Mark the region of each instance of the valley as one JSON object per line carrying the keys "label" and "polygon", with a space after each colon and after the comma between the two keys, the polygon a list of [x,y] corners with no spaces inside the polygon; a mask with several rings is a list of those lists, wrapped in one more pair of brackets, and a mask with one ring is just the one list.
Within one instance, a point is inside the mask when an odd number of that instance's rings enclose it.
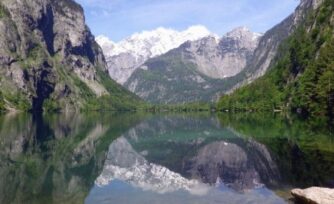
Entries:
{"label": "valley", "polygon": [[107,204],[111,203],[144,204],[213,204],[218,203],[241,204],[309,204],[333,204],[334,185],[334,0],[280,0],[264,1],[238,0],[234,1],[220,0],[151,0],[0,0],[0,203],[11,204]]}

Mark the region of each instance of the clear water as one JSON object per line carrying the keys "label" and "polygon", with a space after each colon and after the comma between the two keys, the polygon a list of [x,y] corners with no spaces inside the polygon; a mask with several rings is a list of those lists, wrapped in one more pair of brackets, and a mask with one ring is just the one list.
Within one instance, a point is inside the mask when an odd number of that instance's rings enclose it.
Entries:
{"label": "clear water", "polygon": [[289,203],[289,190],[296,187],[323,186],[334,187],[334,136],[331,130],[312,123],[303,122],[299,120],[274,116],[254,115],[166,114],[162,115],[119,113],[92,113],[88,114],[32,115],[8,115],[0,117],[0,203],[95,203],[164,203],[169,204],[178,203],[182,204],[191,203]]}

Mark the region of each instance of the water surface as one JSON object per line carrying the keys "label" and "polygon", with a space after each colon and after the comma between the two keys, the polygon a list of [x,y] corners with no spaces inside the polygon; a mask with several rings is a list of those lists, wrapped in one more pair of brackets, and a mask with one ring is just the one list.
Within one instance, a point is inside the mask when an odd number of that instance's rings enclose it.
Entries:
{"label": "water surface", "polygon": [[252,115],[168,114],[159,115],[124,113],[92,113],[88,114],[29,115],[31,114],[0,116],[0,203],[166,203],[289,203],[289,190],[296,187],[323,186],[334,187],[334,137],[331,130],[298,120],[276,116]]}

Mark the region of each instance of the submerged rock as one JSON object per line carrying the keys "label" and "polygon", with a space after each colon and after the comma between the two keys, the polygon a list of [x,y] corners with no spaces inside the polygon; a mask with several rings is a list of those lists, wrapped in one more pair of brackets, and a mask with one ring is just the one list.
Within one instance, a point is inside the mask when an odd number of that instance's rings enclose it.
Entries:
{"label": "submerged rock", "polygon": [[333,204],[334,202],[334,189],[326,188],[314,187],[310,187],[312,188],[304,189],[293,189],[291,192],[291,193],[298,202],[308,204]]}

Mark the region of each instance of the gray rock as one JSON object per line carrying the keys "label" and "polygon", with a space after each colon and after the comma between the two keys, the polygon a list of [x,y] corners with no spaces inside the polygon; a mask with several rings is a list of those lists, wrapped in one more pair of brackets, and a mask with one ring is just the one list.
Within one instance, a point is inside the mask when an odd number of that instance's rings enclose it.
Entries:
{"label": "gray rock", "polygon": [[295,197],[298,202],[308,204],[333,204],[334,202],[334,189],[326,188],[315,187],[311,187],[303,190],[301,189],[293,189],[291,192],[291,194]]}
{"label": "gray rock", "polygon": [[183,47],[185,48],[184,53],[184,60],[187,61],[187,60],[197,65],[198,70],[203,74],[209,77],[216,79],[222,79],[236,75],[244,69],[248,60],[251,59],[254,49],[257,47],[261,34],[251,32],[251,31],[244,27],[240,27],[235,29],[228,33],[220,39],[213,37],[208,37],[197,41],[191,42],[186,43]]}
{"label": "gray rock", "polygon": [[[49,99],[65,110],[75,110],[83,107],[85,103],[89,100],[88,97],[95,98],[104,95],[110,95],[109,91],[112,87],[107,88],[105,84],[101,79],[101,73],[107,74],[106,63],[101,49],[97,44],[93,36],[85,23],[85,19],[82,7],[73,0],[0,0],[1,9],[6,10],[5,15],[0,16],[0,61],[0,76],[1,94],[5,97],[4,102],[7,109],[16,109],[21,102],[35,110],[41,110],[45,101]],[[11,103],[8,99],[11,94],[20,98]],[[114,81],[108,84],[114,84],[119,89]]]}

